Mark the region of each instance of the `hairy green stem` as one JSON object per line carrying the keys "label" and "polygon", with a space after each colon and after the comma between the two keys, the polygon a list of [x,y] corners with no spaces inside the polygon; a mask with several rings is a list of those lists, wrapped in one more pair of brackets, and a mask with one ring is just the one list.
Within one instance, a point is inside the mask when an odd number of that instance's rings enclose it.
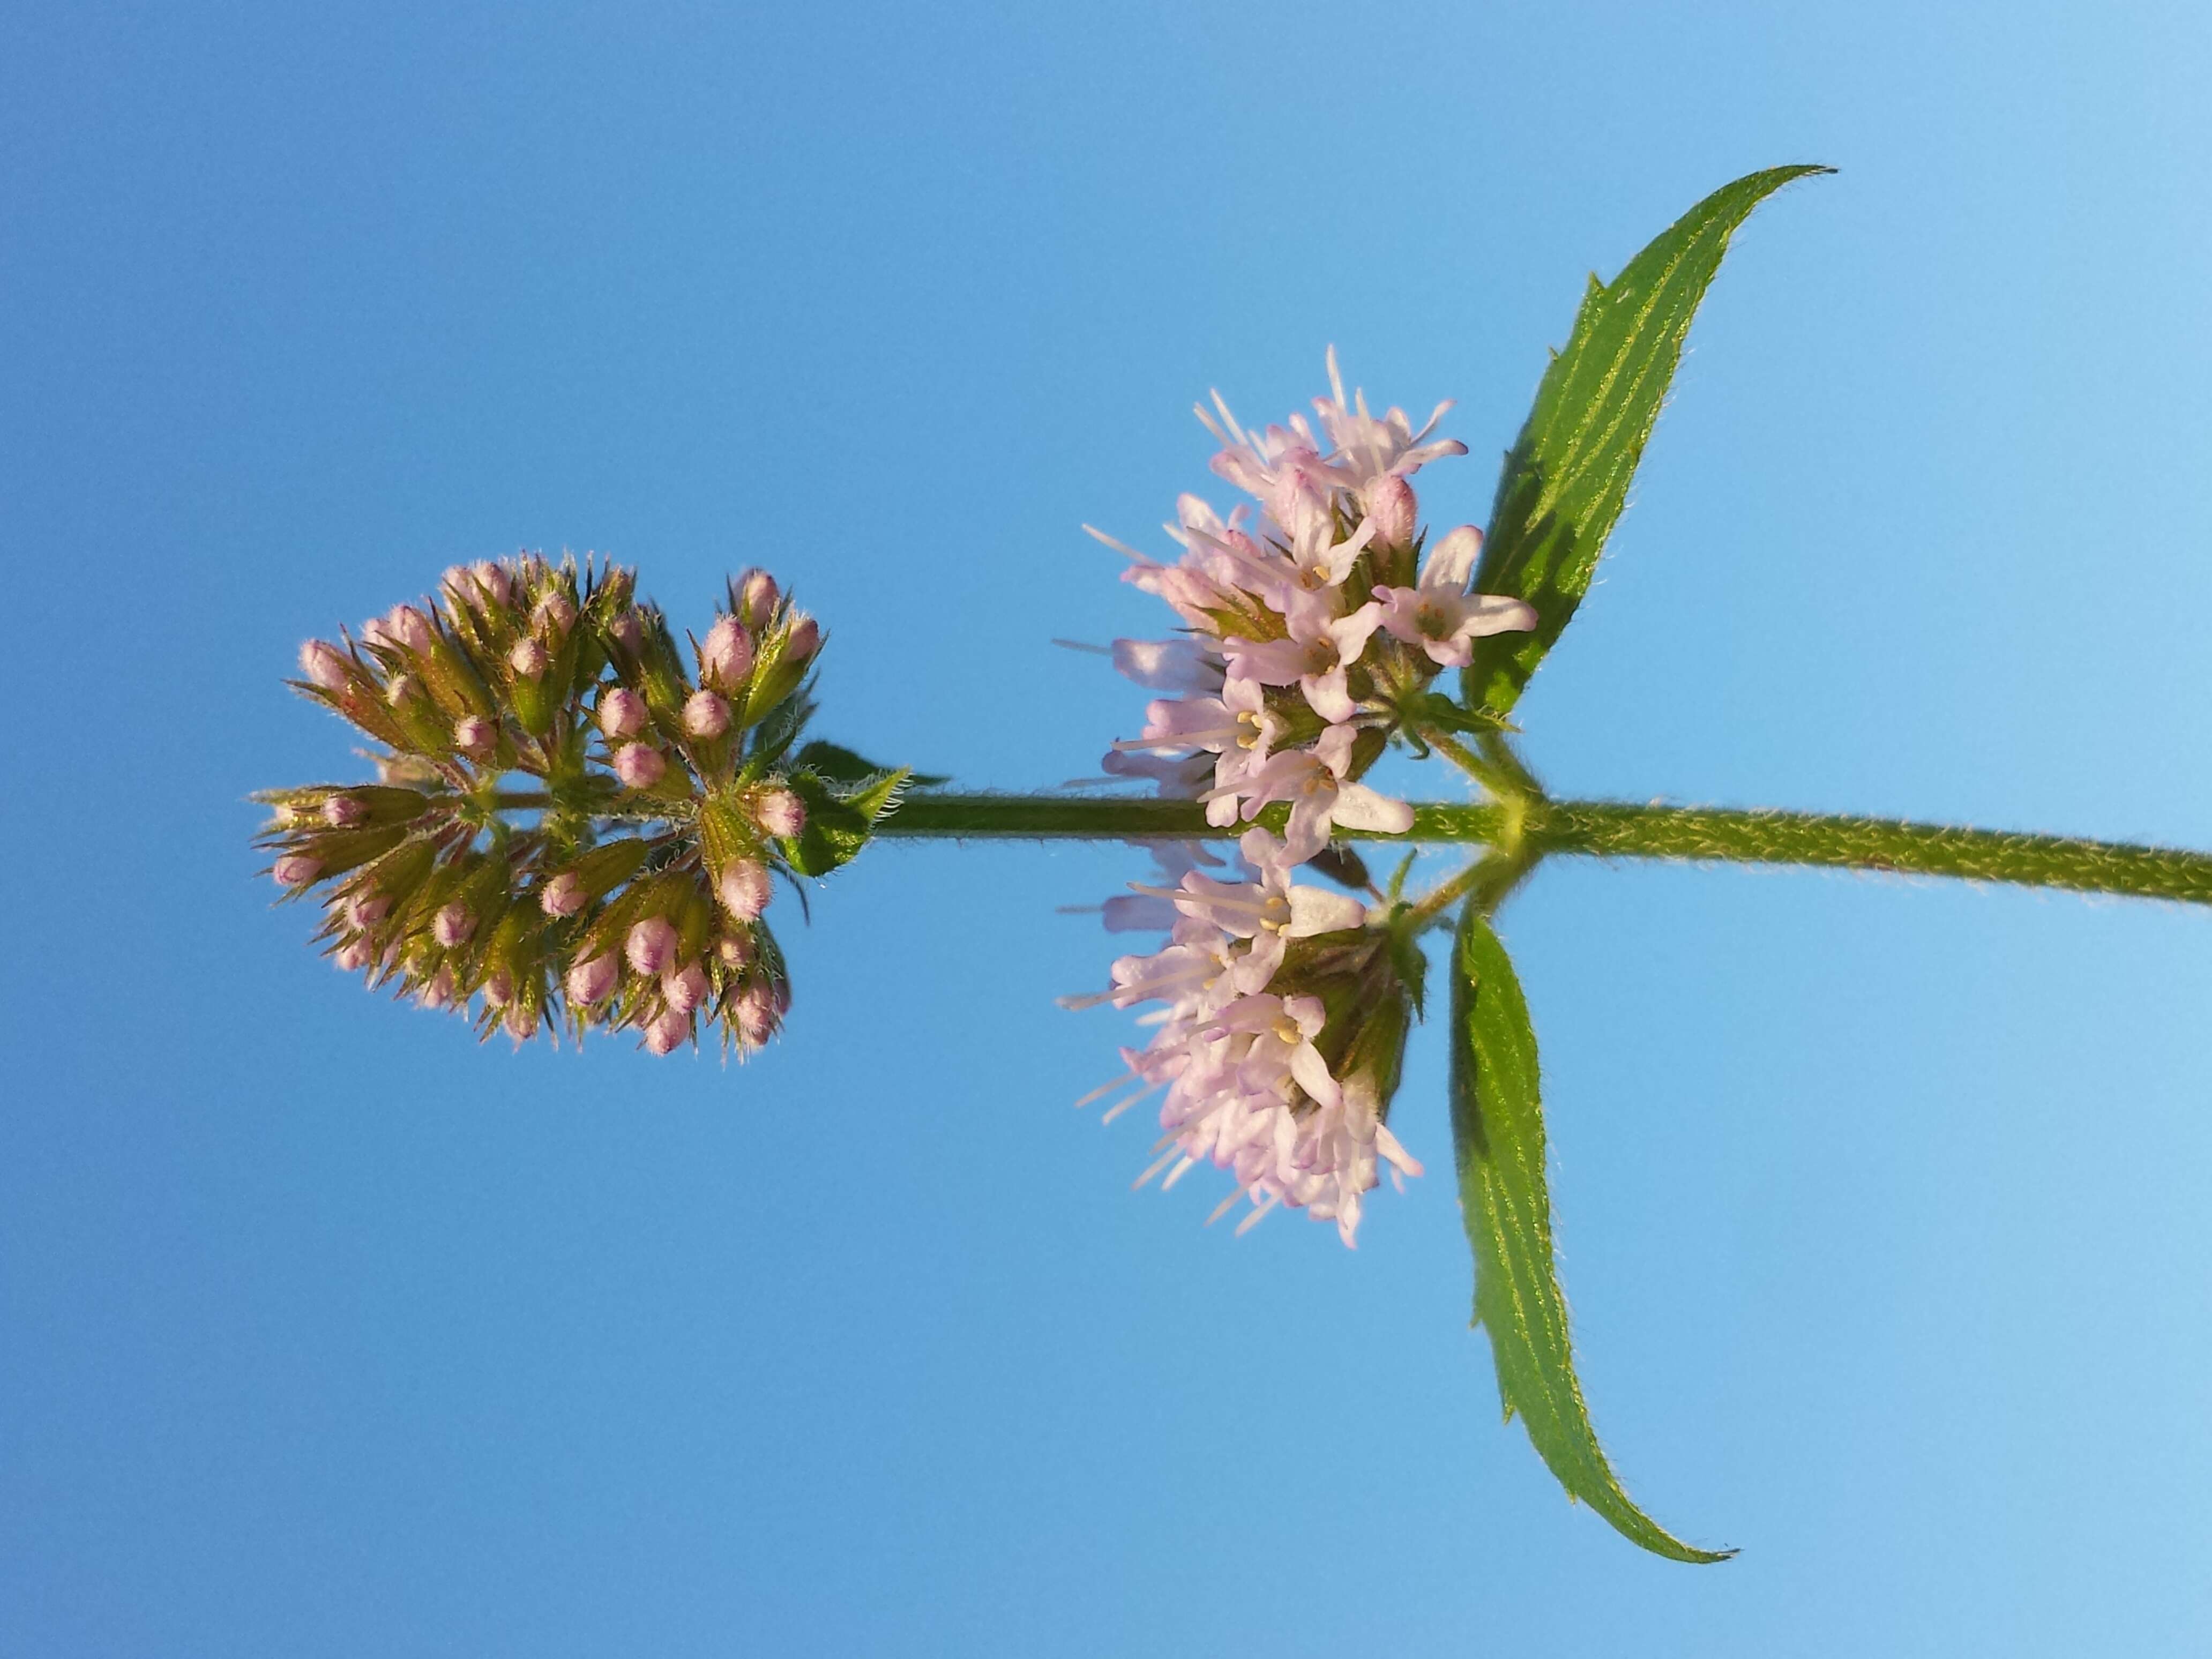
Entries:
{"label": "hairy green stem", "polygon": [[1804,865],[1963,878],[2212,904],[2212,855],[2181,850],[2066,837],[1956,828],[1855,817],[1570,801],[1534,804],[1528,834],[1545,852],[1598,856]]}
{"label": "hairy green stem", "polygon": [[[1521,833],[1534,854],[1799,865],[1936,876],[2212,903],[2212,855],[2144,846],[1839,816],[1534,799],[1521,802]],[[1208,825],[1199,804],[1156,799],[1063,796],[977,795],[921,792],[909,796],[876,828],[880,836],[903,839],[1226,839],[1229,832]],[[1418,802],[1412,830],[1402,836],[1341,829],[1346,839],[1438,844],[1493,843],[1511,832],[1509,805]],[[1280,806],[1262,814],[1262,823],[1280,820]]]}

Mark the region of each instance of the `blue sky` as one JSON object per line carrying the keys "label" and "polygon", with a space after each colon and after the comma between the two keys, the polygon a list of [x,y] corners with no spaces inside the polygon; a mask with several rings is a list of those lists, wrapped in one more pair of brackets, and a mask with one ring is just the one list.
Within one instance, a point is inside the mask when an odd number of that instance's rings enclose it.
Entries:
{"label": "blue sky", "polygon": [[1238,1241],[1198,1227],[1216,1192],[1128,1193],[1150,1137],[1072,1113],[1126,1028],[1051,1000],[1100,982],[1111,946],[1075,916],[1144,866],[1119,848],[876,848],[786,933],[799,992],[788,1034],[756,1065],[476,1048],[459,1024],[372,999],[316,958],[254,871],[249,790],[346,773],[346,735],[281,690],[299,641],[424,589],[447,562],[532,546],[616,554],[678,616],[704,611],[726,569],[769,563],[828,622],[824,733],[978,785],[1030,787],[1089,771],[1142,696],[1048,641],[1158,629],[1079,523],[1140,538],[1206,475],[1194,396],[1276,416],[1319,391],[1326,343],[1371,392],[1416,409],[1448,396],[1473,458],[1424,477],[1434,519],[1474,519],[1580,289],[1726,179],[1786,161],[1838,166],[1759,211],[1714,289],[1598,589],[1522,706],[1528,755],[1556,792],[1856,810],[2210,845],[2211,237],[2203,214],[2212,22],[2194,6],[977,6],[906,8],[56,7],[14,17],[0,80],[0,535],[17,665],[1,805],[0,1645],[27,1654],[955,1652],[2201,1653],[2212,1618],[2211,930],[2183,910],[1799,873],[1549,866],[1504,915],[1545,1045],[1563,1266],[1596,1421],[1631,1487],[1665,1525],[1743,1554],[1708,1570],[1648,1560],[1561,1497],[1497,1405],[1450,1185],[1438,1030],[1420,1033],[1394,1124],[1432,1174],[1376,1204],[1357,1255],[1292,1218]]}

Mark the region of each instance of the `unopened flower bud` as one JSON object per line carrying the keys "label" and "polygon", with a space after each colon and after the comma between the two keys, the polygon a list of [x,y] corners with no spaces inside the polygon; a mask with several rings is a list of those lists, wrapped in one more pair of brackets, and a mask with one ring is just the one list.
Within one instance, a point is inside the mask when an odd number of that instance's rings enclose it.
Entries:
{"label": "unopened flower bud", "polygon": [[355,798],[341,794],[335,794],[325,798],[322,804],[321,815],[325,823],[333,828],[349,828],[362,823],[368,816],[368,809],[365,804]]}
{"label": "unopened flower bud", "polygon": [[292,854],[278,858],[272,866],[271,876],[279,884],[289,887],[304,886],[313,882],[322,869],[319,859],[303,854]]}
{"label": "unopened flower bud", "polygon": [[507,573],[498,562],[483,560],[472,567],[471,573],[479,589],[495,605],[505,605],[509,595],[509,584]]}
{"label": "unopened flower bud", "polygon": [[610,631],[615,641],[629,652],[635,653],[641,646],[644,630],[642,618],[635,610],[623,613],[611,626]]}
{"label": "unopened flower bud", "polygon": [[598,720],[602,731],[609,738],[619,739],[635,736],[645,727],[648,710],[642,696],[634,690],[619,687],[608,690],[600,699],[598,710]]}
{"label": "unopened flower bud", "polygon": [[742,578],[738,591],[739,610],[742,620],[750,627],[758,628],[765,623],[774,611],[779,597],[778,586],[774,578],[764,570],[751,569]]}
{"label": "unopened flower bud", "polygon": [[818,627],[811,617],[801,617],[792,629],[787,638],[785,651],[786,659],[794,663],[808,660],[818,647],[820,637]]}
{"label": "unopened flower bud", "polygon": [[325,690],[337,691],[345,688],[350,678],[348,661],[344,654],[327,641],[312,639],[301,647],[299,663],[303,675],[312,683]]}
{"label": "unopened flower bud", "polygon": [[1410,546],[1416,528],[1417,504],[1414,492],[1405,478],[1391,473],[1372,482],[1367,490],[1368,517],[1373,527],[1374,540],[1379,544],[1395,547]]}
{"label": "unopened flower bud", "polygon": [[704,968],[695,961],[678,969],[673,968],[664,973],[661,981],[662,994],[671,1011],[687,1015],[701,1006],[708,994],[708,984]]}
{"label": "unopened flower bud", "polygon": [[575,617],[575,609],[564,592],[556,590],[540,599],[532,611],[532,625],[534,629],[556,634],[563,633],[570,627]]}
{"label": "unopened flower bud", "polygon": [[665,1056],[680,1046],[689,1034],[690,1022],[689,1016],[669,1009],[658,1016],[646,1026],[645,1044],[648,1050],[656,1055]]}
{"label": "unopened flower bud", "polygon": [[666,760],[657,750],[644,743],[629,743],[618,749],[614,757],[614,769],[619,779],[628,788],[639,789],[650,787],[660,780],[666,769]]}
{"label": "unopened flower bud", "polygon": [[517,642],[508,654],[509,665],[516,673],[526,678],[536,679],[544,674],[550,665],[550,654],[543,644],[533,639],[525,639]]}
{"label": "unopened flower bud", "polygon": [[456,947],[466,941],[475,930],[476,919],[465,903],[457,900],[447,903],[436,913],[433,921],[433,934],[439,945],[448,949]]}
{"label": "unopened flower bud", "polygon": [[723,616],[714,624],[701,651],[701,678],[729,689],[741,684],[751,668],[754,656],[753,641],[741,623],[733,617]]}
{"label": "unopened flower bud", "polygon": [[388,705],[395,708],[400,708],[420,694],[420,684],[414,677],[402,673],[393,677],[386,686],[386,699]]}
{"label": "unopened flower bud", "polygon": [[542,911],[550,917],[562,918],[572,916],[582,909],[588,900],[589,895],[580,878],[574,872],[562,872],[553,877],[540,891],[539,902]]}
{"label": "unopened flower bud", "polygon": [[403,604],[393,608],[385,619],[385,629],[389,636],[405,647],[418,653],[427,653],[434,642],[433,631],[427,617],[414,606]]}
{"label": "unopened flower bud", "polygon": [[633,925],[625,940],[624,954],[632,969],[641,975],[658,976],[670,964],[678,946],[678,938],[673,925],[665,917],[652,916]]}
{"label": "unopened flower bud", "polygon": [[571,1003],[583,1007],[600,1002],[613,991],[620,978],[621,963],[611,952],[575,964],[569,970],[565,980],[566,994]]}
{"label": "unopened flower bud", "polygon": [[754,815],[762,830],[772,836],[787,838],[798,836],[804,829],[806,820],[805,804],[796,793],[786,788],[775,788],[763,793],[754,803]]}
{"label": "unopened flower bud", "polygon": [[683,723],[687,732],[696,738],[708,739],[720,737],[730,726],[730,712],[728,705],[721,697],[709,690],[699,690],[688,698],[683,709]]}
{"label": "unopened flower bud", "polygon": [[514,981],[504,969],[495,971],[485,981],[483,991],[486,1004],[492,1008],[504,1007],[514,1000]]}
{"label": "unopened flower bud", "polygon": [[425,986],[418,994],[418,1003],[426,1009],[437,1010],[448,1006],[454,1000],[455,981],[451,969],[441,968],[434,978]]}
{"label": "unopened flower bud", "polygon": [[374,950],[367,939],[356,939],[349,942],[334,953],[333,962],[341,971],[354,972],[367,968],[374,959]]}
{"label": "unopened flower bud", "polygon": [[455,723],[453,739],[455,750],[473,758],[485,758],[495,750],[497,741],[497,728],[491,720],[477,716],[464,716]]}
{"label": "unopened flower bud", "polygon": [[718,879],[717,893],[726,908],[738,920],[749,921],[759,918],[769,903],[772,894],[769,875],[764,866],[754,860],[738,859],[724,867]]}
{"label": "unopened flower bud", "polygon": [[757,981],[743,988],[730,1010],[742,1036],[750,1044],[757,1047],[773,1035],[781,1019],[769,986]]}
{"label": "unopened flower bud", "polygon": [[519,1001],[508,1006],[502,1021],[503,1029],[519,1043],[526,1042],[534,1036],[538,1025],[538,1016],[536,1011]]}
{"label": "unopened flower bud", "polygon": [[392,907],[392,898],[381,893],[367,892],[352,895],[345,901],[344,914],[354,928],[365,930],[374,927],[388,915]]}
{"label": "unopened flower bud", "polygon": [[744,934],[732,933],[722,936],[716,944],[716,952],[722,963],[733,969],[741,969],[751,960],[754,953],[750,939]]}

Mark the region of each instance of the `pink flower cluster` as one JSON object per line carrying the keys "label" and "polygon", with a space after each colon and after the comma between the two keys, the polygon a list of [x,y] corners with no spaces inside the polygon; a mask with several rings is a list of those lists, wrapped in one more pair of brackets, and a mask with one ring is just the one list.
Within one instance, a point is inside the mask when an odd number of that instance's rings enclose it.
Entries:
{"label": "pink flower cluster", "polygon": [[1110,775],[1154,779],[1163,793],[1206,801],[1209,823],[1226,829],[1273,802],[1289,802],[1288,857],[1303,862],[1326,844],[1333,826],[1402,833],[1412,823],[1408,807],[1359,783],[1400,722],[1400,708],[1444,667],[1467,665],[1475,637],[1533,628],[1535,613],[1521,600],[1467,592],[1482,538],[1471,525],[1447,533],[1424,560],[1412,476],[1431,460],[1467,453],[1460,441],[1431,437],[1448,404],[1417,431],[1400,408],[1372,416],[1361,393],[1346,401],[1332,350],[1328,360],[1333,397],[1315,400],[1320,433],[1300,414],[1255,434],[1241,428],[1218,395],[1198,416],[1224,444],[1211,463],[1215,473],[1255,498],[1223,518],[1206,501],[1185,494],[1169,532],[1185,550],[1176,563],[1164,564],[1091,531],[1133,562],[1123,579],[1167,602],[1182,620],[1183,633],[1173,641],[1115,642],[1116,667],[1142,686],[1182,694],[1152,702],[1140,737],[1116,744],[1103,763]]}
{"label": "pink flower cluster", "polygon": [[1334,1220],[1346,1245],[1354,1245],[1364,1193],[1375,1186],[1380,1162],[1399,1176],[1422,1172],[1383,1121],[1407,1026],[1404,997],[1361,902],[1349,895],[1293,883],[1284,842],[1256,826],[1240,838],[1237,865],[1215,875],[1196,865],[1211,855],[1171,844],[1156,850],[1176,885],[1134,884],[1138,898],[1109,900],[1106,922],[1114,930],[1165,927],[1170,937],[1164,950],[1115,961],[1110,991],[1069,1006],[1161,1004],[1153,1038],[1143,1049],[1122,1048],[1126,1073],[1080,1103],[1132,1085],[1132,1091],[1106,1112],[1108,1121],[1162,1089],[1160,1155],[1136,1184],[1164,1172],[1167,1188],[1202,1161],[1230,1171],[1236,1187],[1213,1212],[1216,1219],[1243,1198],[1252,1204],[1240,1234],[1279,1206],[1305,1209],[1315,1220]]}
{"label": "pink flower cluster", "polygon": [[1248,433],[1218,395],[1197,415],[1221,444],[1212,471],[1253,499],[1223,518],[1207,501],[1185,494],[1168,532],[1184,550],[1174,563],[1160,562],[1091,531],[1132,561],[1124,579],[1168,603],[1183,623],[1176,638],[1114,643],[1120,672],[1164,696],[1149,705],[1141,736],[1116,744],[1103,764],[1111,776],[1151,780],[1163,794],[1206,802],[1207,822],[1226,830],[1279,802],[1287,807],[1280,838],[1261,828],[1245,831],[1229,879],[1206,873],[1195,850],[1171,853],[1173,886],[1138,887],[1139,899],[1109,902],[1109,927],[1164,926],[1170,940],[1159,952],[1116,961],[1112,990],[1087,1002],[1164,1004],[1151,1042],[1123,1054],[1136,1091],[1114,1111],[1164,1088],[1160,1170],[1171,1183],[1200,1160],[1227,1170],[1254,1208],[1244,1226],[1280,1205],[1334,1221],[1348,1246],[1381,1163],[1404,1175],[1419,1172],[1385,1124],[1411,1006],[1379,926],[1358,900],[1291,881],[1340,828],[1403,834],[1413,823],[1409,806],[1361,782],[1440,670],[1469,663],[1475,638],[1534,626],[1534,612],[1519,600],[1468,592],[1482,534],[1462,526],[1425,550],[1412,477],[1431,460],[1466,453],[1464,444],[1432,435],[1447,404],[1417,430],[1401,409],[1371,414],[1362,393],[1346,398],[1332,349],[1328,361],[1332,396],[1315,400],[1316,416]]}

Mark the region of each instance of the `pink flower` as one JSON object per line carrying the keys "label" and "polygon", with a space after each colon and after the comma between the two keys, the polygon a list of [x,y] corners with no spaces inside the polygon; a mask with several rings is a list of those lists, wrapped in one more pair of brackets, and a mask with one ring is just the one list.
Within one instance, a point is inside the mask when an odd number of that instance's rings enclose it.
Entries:
{"label": "pink flower", "polygon": [[471,572],[479,590],[493,605],[504,605],[509,598],[510,587],[507,574],[498,562],[483,560],[473,566]]}
{"label": "pink flower", "polygon": [[325,823],[334,828],[349,828],[362,823],[368,817],[368,807],[357,799],[340,794],[335,794],[325,798],[322,805],[321,814]]}
{"label": "pink flower", "polygon": [[[1120,741],[1104,763],[1110,774],[1140,770],[1133,757],[1125,758],[1121,751],[1193,749],[1218,755],[1212,791],[1200,792],[1209,799],[1208,822],[1224,828],[1237,821],[1237,785],[1247,772],[1266,760],[1282,734],[1282,720],[1266,708],[1261,684],[1253,678],[1230,678],[1218,696],[1157,700],[1147,707],[1147,720],[1142,739]],[[1166,782],[1166,768],[1154,769]]]}
{"label": "pink flower", "polygon": [[641,920],[631,927],[625,940],[624,954],[632,969],[642,975],[656,978],[671,963],[678,947],[678,937],[673,926],[665,917],[653,916]]}
{"label": "pink flower", "polygon": [[1525,631],[1536,626],[1538,614],[1523,601],[1503,596],[1467,593],[1466,586],[1482,544],[1482,532],[1469,525],[1452,530],[1429,552],[1418,587],[1377,587],[1375,599],[1382,605],[1382,626],[1401,641],[1420,646],[1438,666],[1464,666],[1472,661],[1472,640],[1506,631]]}
{"label": "pink flower", "polygon": [[271,869],[272,878],[279,884],[288,887],[301,887],[314,882],[323,866],[320,860],[305,854],[291,854],[276,859]]}
{"label": "pink flower", "polygon": [[445,1008],[452,1004],[455,998],[456,982],[450,969],[441,967],[436,975],[418,994],[417,1000],[423,1008],[435,1011]]}
{"label": "pink flower", "polygon": [[1258,642],[1233,637],[1222,642],[1232,681],[1246,678],[1267,684],[1298,684],[1310,707],[1325,720],[1334,723],[1350,720],[1358,710],[1348,692],[1347,669],[1358,659],[1382,619],[1382,607],[1371,599],[1346,617],[1331,619],[1310,614],[1291,617],[1289,639]]}
{"label": "pink flower", "polygon": [[1218,390],[1211,394],[1218,422],[1200,404],[1194,409],[1200,421],[1224,446],[1210,462],[1212,471],[1231,484],[1261,501],[1271,499],[1279,480],[1286,474],[1318,467],[1322,460],[1314,434],[1302,415],[1291,416],[1288,426],[1270,426],[1260,434],[1249,434],[1239,426]]}
{"label": "pink flower", "polygon": [[[1376,482],[1387,477],[1407,477],[1430,460],[1468,453],[1466,446],[1455,440],[1431,440],[1429,435],[1452,404],[1441,403],[1417,433],[1404,411],[1393,406],[1379,419],[1370,416],[1362,392],[1356,391],[1348,407],[1333,345],[1325,357],[1334,398],[1315,400],[1322,428],[1333,446],[1330,472],[1344,486],[1364,495]],[[1375,507],[1371,498],[1366,502],[1370,514]]]}
{"label": "pink flower", "polygon": [[510,666],[518,676],[534,680],[542,676],[550,665],[550,653],[543,644],[533,639],[526,638],[517,642],[509,652],[507,659]]}
{"label": "pink flower", "polygon": [[801,617],[793,626],[787,639],[785,648],[786,659],[794,663],[805,661],[814,654],[820,642],[819,628],[811,617]]}
{"label": "pink flower", "polygon": [[557,635],[563,633],[572,625],[576,615],[574,606],[564,593],[556,590],[549,592],[540,599],[533,608],[532,619],[533,629]]}
{"label": "pink flower", "polygon": [[626,787],[634,789],[649,788],[660,781],[666,770],[666,761],[658,750],[645,743],[626,743],[615,752],[613,765],[617,775]]}
{"label": "pink flower", "polygon": [[797,793],[788,788],[773,788],[760,795],[754,803],[754,817],[763,832],[772,836],[788,839],[803,832],[806,820],[805,804]]}
{"label": "pink flower", "polygon": [[350,680],[350,665],[346,656],[335,647],[325,641],[312,639],[300,648],[299,662],[303,676],[320,689],[333,692],[343,690]]}
{"label": "pink flower", "polygon": [[438,945],[449,949],[457,947],[467,940],[475,931],[476,919],[465,903],[457,899],[441,907],[433,918],[433,933]]}
{"label": "pink flower", "polygon": [[683,723],[686,731],[693,737],[707,740],[719,738],[728,730],[731,718],[729,706],[721,697],[708,690],[699,690],[687,699],[683,709]]}
{"label": "pink flower", "polygon": [[690,1035],[690,1021],[687,1014],[669,1008],[657,1016],[645,1027],[645,1047],[656,1056],[665,1056],[682,1044]]}
{"label": "pink flower", "polygon": [[581,910],[588,901],[589,895],[580,876],[573,872],[562,872],[554,876],[540,890],[539,903],[544,915],[557,919],[573,916]]}
{"label": "pink flower", "polygon": [[1262,994],[1243,996],[1226,1006],[1216,1018],[1220,1030],[1253,1037],[1239,1068],[1248,1081],[1278,1090],[1284,1077],[1290,1078],[1312,1100],[1325,1107],[1340,1104],[1340,1089],[1314,1041],[1326,1024],[1326,1012],[1319,999],[1310,996],[1281,997]]}
{"label": "pink flower", "polygon": [[617,687],[607,691],[602,696],[598,706],[598,720],[602,732],[608,738],[618,740],[635,736],[645,728],[648,712],[643,697],[628,688]]}
{"label": "pink flower", "polygon": [[570,1002],[579,1006],[589,1006],[601,1001],[613,991],[621,976],[621,963],[611,951],[574,964],[565,977],[565,991]]}
{"label": "pink flower", "polygon": [[732,916],[743,922],[757,920],[764,911],[773,897],[769,873],[764,866],[753,860],[738,859],[726,866],[718,878],[716,893]]}
{"label": "pink flower", "polygon": [[1242,994],[1254,994],[1266,987],[1282,961],[1288,940],[1359,927],[1365,921],[1365,907],[1351,895],[1291,883],[1291,864],[1285,856],[1284,843],[1257,826],[1243,836],[1239,848],[1255,878],[1245,882],[1222,881],[1195,870],[1185,873],[1178,888],[1166,889],[1131,883],[1133,891],[1166,901],[1182,916],[1206,923],[1231,937],[1254,941],[1231,970],[1231,986]]}
{"label": "pink flower", "polygon": [[512,976],[502,969],[493,972],[487,979],[483,988],[486,1006],[495,1009],[504,1007],[513,1000],[514,987]]}
{"label": "pink flower", "polygon": [[725,965],[733,969],[741,969],[752,959],[754,952],[751,942],[745,935],[739,933],[726,933],[719,939],[716,945],[716,955]]}
{"label": "pink flower", "polygon": [[701,1006],[708,994],[708,982],[704,969],[698,962],[693,962],[678,969],[672,967],[665,972],[661,980],[662,994],[669,1008],[675,1012],[687,1016]]}
{"label": "pink flower", "polygon": [[507,1006],[502,1020],[502,1027],[518,1045],[529,1040],[537,1032],[539,1018],[537,1011],[518,1000]]}
{"label": "pink flower", "polygon": [[374,949],[367,939],[356,939],[344,945],[333,956],[334,964],[343,971],[352,972],[367,968],[374,959]]}
{"label": "pink flower", "polygon": [[755,654],[752,639],[738,619],[726,615],[719,618],[711,629],[700,653],[700,678],[730,690],[740,685],[751,670]]}
{"label": "pink flower", "polygon": [[1243,798],[1243,816],[1249,820],[1267,804],[1281,799],[1292,806],[1285,839],[1285,858],[1301,864],[1326,845],[1334,825],[1401,835],[1412,828],[1413,814],[1407,805],[1346,778],[1357,732],[1351,726],[1335,725],[1325,731],[1310,749],[1281,751],[1243,776],[1235,792]]}
{"label": "pink flower", "polygon": [[372,928],[386,918],[391,910],[392,900],[388,896],[373,891],[350,895],[344,902],[344,913],[350,926],[362,931]]}

